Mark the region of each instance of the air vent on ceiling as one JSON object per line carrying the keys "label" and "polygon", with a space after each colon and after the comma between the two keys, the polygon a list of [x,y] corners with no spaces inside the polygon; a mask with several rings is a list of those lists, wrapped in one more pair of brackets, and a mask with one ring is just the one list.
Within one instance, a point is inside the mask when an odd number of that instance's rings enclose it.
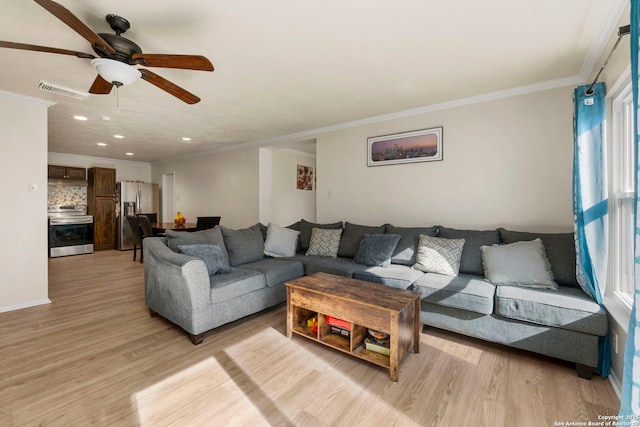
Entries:
{"label": "air vent on ceiling", "polygon": [[87,99],[88,95],[89,94],[78,91],[50,83],[41,80],[38,84],[37,88],[43,91],[65,96],[70,97],[76,99],[83,100]]}

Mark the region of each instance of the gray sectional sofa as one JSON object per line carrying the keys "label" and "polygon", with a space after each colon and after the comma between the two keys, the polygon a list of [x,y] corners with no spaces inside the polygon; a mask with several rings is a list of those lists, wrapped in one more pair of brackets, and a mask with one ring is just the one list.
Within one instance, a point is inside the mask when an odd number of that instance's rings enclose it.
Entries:
{"label": "gray sectional sofa", "polygon": [[[286,228],[257,224],[250,228],[234,230],[219,226],[213,229],[196,232],[168,232],[165,238],[156,237],[144,239],[146,303],[152,315],[158,314],[184,329],[194,344],[201,343],[206,331],[286,301],[285,282],[304,275],[322,272],[385,284],[392,287],[413,289],[422,293],[421,320],[423,324],[573,362],[580,376],[590,378],[598,363],[599,339],[607,333],[606,311],[581,290],[576,279],[576,263],[573,233],[527,233],[503,229],[489,230],[461,230],[441,226],[425,227],[367,226],[350,223],[316,224],[302,220]],[[502,280],[500,274],[523,274],[525,282],[529,278],[528,261],[523,258],[506,258],[507,262],[487,264],[495,254],[517,254],[538,246],[542,248],[544,262],[551,281],[529,285]],[[440,267],[429,264],[433,244],[452,245],[438,252],[454,259],[454,271],[436,272]],[[319,235],[329,238],[329,248],[317,246]],[[212,248],[217,251],[213,256],[192,251]],[[295,248],[283,249],[294,241]],[[283,239],[271,238],[285,235]]]}

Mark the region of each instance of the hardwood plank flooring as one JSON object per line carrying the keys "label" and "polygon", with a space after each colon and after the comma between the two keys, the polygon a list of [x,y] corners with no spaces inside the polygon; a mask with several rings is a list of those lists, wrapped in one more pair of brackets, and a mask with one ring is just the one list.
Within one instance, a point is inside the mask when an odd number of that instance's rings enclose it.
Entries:
{"label": "hardwood plank flooring", "polygon": [[49,259],[49,293],[54,303],[0,314],[0,426],[245,426],[353,426],[358,425],[393,426],[553,426],[557,423],[598,421],[598,415],[616,415],[619,403],[610,383],[598,376],[589,381],[578,378],[572,364],[430,328],[421,332],[421,354],[409,354],[402,363],[398,383],[389,382],[388,371],[299,337],[285,338],[286,312],[284,305],[217,329],[198,346],[193,346],[183,332],[161,318],[151,318],[144,304],[143,264],[131,261],[131,252],[106,251],[93,254]]}

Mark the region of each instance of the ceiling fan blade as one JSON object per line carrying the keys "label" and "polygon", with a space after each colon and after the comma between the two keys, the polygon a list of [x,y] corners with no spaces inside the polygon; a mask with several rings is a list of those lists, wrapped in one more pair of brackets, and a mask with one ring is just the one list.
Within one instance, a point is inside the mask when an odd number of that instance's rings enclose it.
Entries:
{"label": "ceiling fan blade", "polygon": [[87,53],[74,51],[63,49],[27,44],[17,43],[4,41],[0,41],[0,47],[24,50],[36,51],[52,53],[70,55],[82,58],[92,59],[96,56]]}
{"label": "ceiling fan blade", "polygon": [[188,104],[194,104],[199,102],[200,98],[162,77],[146,69],[139,69],[143,79],[176,97]]}
{"label": "ceiling fan blade", "polygon": [[99,75],[98,75],[94,81],[88,93],[95,94],[108,94],[112,91],[113,84],[107,81]]}
{"label": "ceiling fan blade", "polygon": [[51,0],[33,0],[59,19],[87,40],[95,47],[100,50],[104,50],[108,54],[112,55],[116,53],[114,49],[108,44],[97,34],[88,27],[67,9],[61,5]]}
{"label": "ceiling fan blade", "polygon": [[206,57],[199,55],[180,55],[158,54],[132,54],[132,59],[136,61],[141,65],[155,67],[173,68],[206,71],[214,71],[214,68],[212,64]]}

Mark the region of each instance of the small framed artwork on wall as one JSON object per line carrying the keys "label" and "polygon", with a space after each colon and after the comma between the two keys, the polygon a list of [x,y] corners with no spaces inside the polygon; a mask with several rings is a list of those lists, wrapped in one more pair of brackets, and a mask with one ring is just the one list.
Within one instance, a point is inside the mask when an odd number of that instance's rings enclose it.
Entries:
{"label": "small framed artwork on wall", "polygon": [[436,127],[427,129],[406,132],[389,135],[368,138],[368,166],[376,166],[442,160],[443,138],[443,127]]}
{"label": "small framed artwork on wall", "polygon": [[307,190],[312,191],[314,188],[314,180],[315,182],[314,173],[314,168],[309,166],[297,165],[297,176],[296,189],[303,190]]}

